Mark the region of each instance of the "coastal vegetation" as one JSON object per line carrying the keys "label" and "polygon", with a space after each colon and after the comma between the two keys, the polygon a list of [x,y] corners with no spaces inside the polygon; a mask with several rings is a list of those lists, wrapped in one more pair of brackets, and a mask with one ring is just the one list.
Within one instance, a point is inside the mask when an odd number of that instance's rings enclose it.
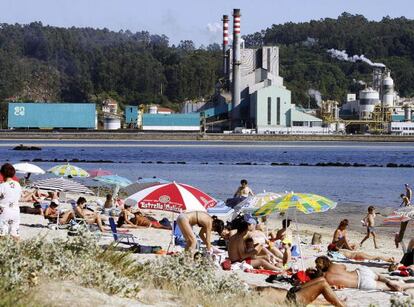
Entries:
{"label": "coastal vegetation", "polygon": [[[57,284],[61,282],[70,282],[74,285],[84,288],[97,289],[109,295],[139,300],[143,299],[141,293],[147,289],[153,289],[166,290],[179,300],[181,305],[224,306],[236,300],[245,300],[247,290],[243,283],[234,275],[217,275],[215,268],[208,260],[202,259],[194,261],[183,254],[175,256],[161,257],[157,260],[141,263],[129,252],[118,251],[112,246],[105,248],[97,244],[96,238],[91,233],[87,232],[77,236],[50,240],[42,236],[27,240],[23,240],[19,243],[11,239],[0,240],[0,306],[23,306],[46,305],[54,306],[54,302],[48,300],[49,296],[37,295],[44,284]],[[74,297],[72,302],[76,304],[78,297]],[[56,302],[57,306],[64,302]]]}
{"label": "coastal vegetation", "polygon": [[[21,101],[65,101],[69,102],[90,101],[100,102],[109,96],[124,104],[157,103],[179,109],[179,103],[187,99],[208,99],[214,92],[216,82],[221,76],[221,48],[218,44],[196,47],[192,41],[183,41],[176,45],[171,45],[167,36],[142,32],[133,33],[127,30],[116,32],[105,29],[79,28],[60,28],[42,25],[39,21],[24,25],[0,24],[0,101],[10,100]],[[390,68],[398,90],[401,96],[414,96],[414,21],[403,17],[397,18],[384,17],[381,21],[370,21],[363,16],[344,13],[336,19],[328,18],[300,23],[288,23],[271,26],[265,30],[244,36],[246,47],[253,47],[265,44],[280,46],[280,75],[285,78],[287,86],[292,92],[294,103],[305,106],[316,104],[313,96],[309,94],[309,89],[319,91],[323,98],[342,101],[348,91],[354,92],[364,87],[371,78],[372,68],[364,62],[347,62],[334,59],[327,53],[328,49],[346,50],[349,55],[364,55],[373,61],[383,63]]]}

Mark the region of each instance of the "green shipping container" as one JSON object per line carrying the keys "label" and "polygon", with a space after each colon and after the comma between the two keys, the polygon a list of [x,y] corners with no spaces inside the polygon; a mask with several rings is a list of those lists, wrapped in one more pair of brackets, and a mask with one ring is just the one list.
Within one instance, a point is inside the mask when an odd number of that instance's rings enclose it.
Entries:
{"label": "green shipping container", "polygon": [[88,129],[96,129],[96,105],[92,103],[9,103],[8,108],[8,128],[28,128],[51,129],[55,128]]}

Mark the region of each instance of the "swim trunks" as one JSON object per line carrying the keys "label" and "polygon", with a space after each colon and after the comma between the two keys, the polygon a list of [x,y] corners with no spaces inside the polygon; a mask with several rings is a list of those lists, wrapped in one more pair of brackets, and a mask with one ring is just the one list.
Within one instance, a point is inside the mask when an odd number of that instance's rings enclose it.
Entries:
{"label": "swim trunks", "polygon": [[374,233],[375,231],[375,227],[372,227],[368,226],[367,228],[367,232],[370,233]]}
{"label": "swim trunks", "polygon": [[373,271],[368,268],[363,266],[359,266],[356,270],[356,271],[358,275],[358,289],[363,290],[373,290],[377,289],[377,286],[376,275]]}

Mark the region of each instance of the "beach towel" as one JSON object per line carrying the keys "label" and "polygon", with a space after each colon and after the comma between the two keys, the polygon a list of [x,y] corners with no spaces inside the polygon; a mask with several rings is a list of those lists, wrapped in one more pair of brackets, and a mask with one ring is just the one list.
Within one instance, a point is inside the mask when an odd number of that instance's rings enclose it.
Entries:
{"label": "beach towel", "polygon": [[350,260],[342,254],[338,252],[333,251],[329,251],[327,255],[335,261],[339,261]]}
{"label": "beach towel", "polygon": [[281,272],[271,271],[273,270],[259,269],[245,269],[244,273],[245,272],[248,273],[259,274],[271,276],[273,275],[277,275],[281,274]]}

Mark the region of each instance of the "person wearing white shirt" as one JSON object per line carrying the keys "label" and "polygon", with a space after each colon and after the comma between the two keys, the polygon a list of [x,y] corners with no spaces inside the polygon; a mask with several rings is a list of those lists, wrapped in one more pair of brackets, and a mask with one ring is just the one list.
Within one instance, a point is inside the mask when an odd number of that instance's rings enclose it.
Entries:
{"label": "person wearing white shirt", "polygon": [[13,180],[15,173],[14,167],[11,164],[7,163],[1,166],[0,172],[4,179],[4,182],[0,184],[0,236],[4,236],[9,235],[18,241],[19,237],[20,215],[19,202],[20,196],[21,198],[22,189],[18,181]]}

